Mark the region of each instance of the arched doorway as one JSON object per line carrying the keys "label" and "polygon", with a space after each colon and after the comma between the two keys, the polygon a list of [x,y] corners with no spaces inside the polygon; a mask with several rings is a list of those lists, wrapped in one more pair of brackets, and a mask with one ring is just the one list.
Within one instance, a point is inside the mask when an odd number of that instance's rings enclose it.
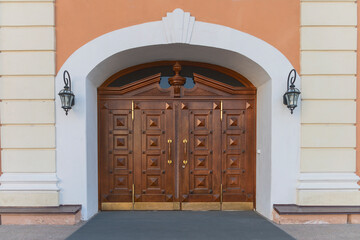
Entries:
{"label": "arched doorway", "polygon": [[[194,21],[194,27],[187,41],[169,41],[165,32],[173,36],[182,36],[184,28],[174,29],[169,33],[164,27],[164,20],[171,19],[167,17],[160,21],[151,22],[125,28],[110,32],[91,41],[80,48],[70,56],[61,68],[56,77],[56,93],[64,87],[62,76],[63,71],[67,70],[71,73],[73,90],[76,96],[76,103],[68,117],[63,112],[59,99],[56,99],[56,151],[58,184],[60,189],[59,196],[59,204],[82,204],[82,219],[88,219],[98,212],[98,135],[97,88],[103,84],[105,80],[120,70],[144,63],[165,60],[181,60],[205,62],[225,67],[245,76],[257,88],[256,111],[256,211],[270,219],[272,218],[273,204],[296,204],[296,189],[298,182],[300,151],[300,110],[290,116],[287,107],[282,104],[282,97],[286,88],[286,79],[289,72],[293,67],[286,57],[274,47],[258,38],[229,27],[198,21]],[[171,18],[174,24],[180,24],[182,18]],[[172,14],[182,10],[177,9]]]}
{"label": "arched doorway", "polygon": [[163,61],[132,67],[119,72],[111,77],[98,88],[99,164],[99,206],[101,210],[253,210],[255,201],[255,115],[256,89],[246,78],[228,69],[214,65],[194,62],[185,62]]}

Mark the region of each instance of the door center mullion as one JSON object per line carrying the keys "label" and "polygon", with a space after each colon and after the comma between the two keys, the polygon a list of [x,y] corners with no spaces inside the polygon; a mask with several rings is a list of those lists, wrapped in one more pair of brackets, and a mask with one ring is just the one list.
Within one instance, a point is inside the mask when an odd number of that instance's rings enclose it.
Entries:
{"label": "door center mullion", "polygon": [[179,107],[179,103],[178,101],[174,101],[174,127],[175,145],[174,143],[175,151],[175,159],[174,164],[175,170],[174,168],[175,178],[175,199],[180,200],[180,167],[179,169],[180,157],[179,144],[180,140],[179,129],[179,118],[181,115]]}

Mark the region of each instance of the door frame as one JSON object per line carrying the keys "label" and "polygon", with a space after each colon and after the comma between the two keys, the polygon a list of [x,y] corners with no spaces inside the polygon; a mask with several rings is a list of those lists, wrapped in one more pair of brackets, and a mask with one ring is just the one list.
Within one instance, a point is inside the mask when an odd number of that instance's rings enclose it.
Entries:
{"label": "door frame", "polygon": [[[194,81],[202,83],[217,90],[225,91],[237,97],[229,98],[232,99],[250,99],[254,101],[254,107],[254,125],[253,134],[254,138],[252,144],[254,147],[253,151],[250,153],[252,161],[254,161],[253,168],[253,185],[254,199],[252,208],[256,209],[256,140],[256,117],[257,113],[256,106],[256,88],[250,81],[240,74],[230,69],[215,65],[206,63],[186,61],[179,61],[182,66],[197,66],[212,69],[230,76],[242,83],[245,87],[233,87],[215,80],[196,74],[194,74]],[[158,61],[134,66],[120,71],[109,78],[97,89],[98,117],[98,169],[100,169],[100,136],[100,128],[99,124],[100,112],[100,100],[106,99],[119,100],[128,98],[118,97],[128,92],[143,88],[157,81],[160,75],[156,75],[137,80],[121,87],[108,87],[111,83],[120,77],[132,72],[142,69],[157,66],[162,66],[173,65],[176,61]],[[165,206],[165,208],[161,208],[155,203],[149,202],[150,204],[142,204],[136,209],[132,205],[132,209],[126,206],[124,210],[152,210],[147,208],[148,205],[154,210],[178,210],[179,206],[174,202],[173,206]],[[101,210],[101,199],[100,170],[98,173],[98,210]],[[218,210],[210,204],[208,206],[195,208],[201,210]],[[206,100],[206,98],[195,98],[192,100]],[[141,98],[141,100],[157,100],[154,98],[149,99],[145,98]],[[171,100],[180,100],[184,98],[171,98]],[[249,206],[245,206],[244,208],[249,210]],[[191,98],[186,98],[183,100],[191,100]],[[231,210],[231,204],[229,204],[229,210]],[[190,206],[188,210],[193,210]],[[113,209],[110,205],[109,210]],[[161,98],[158,99],[166,101]]]}

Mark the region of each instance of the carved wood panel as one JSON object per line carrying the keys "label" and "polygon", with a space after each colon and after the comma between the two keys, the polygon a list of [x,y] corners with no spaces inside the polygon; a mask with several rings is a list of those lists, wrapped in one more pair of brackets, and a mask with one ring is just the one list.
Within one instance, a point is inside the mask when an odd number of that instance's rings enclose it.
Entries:
{"label": "carved wood panel", "polygon": [[[254,165],[253,151],[254,151],[252,142],[254,138],[254,134],[253,111],[245,108],[245,100],[241,101],[224,101],[224,106],[222,128],[222,146],[223,150],[222,155],[223,200],[226,202],[249,201],[254,201],[254,173],[253,175],[255,164]],[[238,106],[244,106],[244,109],[236,109]]]}
{"label": "carved wood panel", "polygon": [[[195,76],[197,84],[193,89],[185,90],[179,85],[180,91],[175,94],[174,85],[167,89],[160,89],[158,82],[161,76],[157,75],[150,78],[129,85],[99,96],[99,170],[100,202],[131,202],[133,197],[136,202],[221,202],[254,202],[255,188],[255,97],[251,95],[240,95],[242,90],[234,89],[201,76]],[[101,89],[102,93],[107,89]]]}
{"label": "carved wood panel", "polygon": [[108,199],[118,201],[128,201],[131,197],[132,193],[131,193],[133,181],[132,173],[133,171],[133,164],[131,150],[132,152],[132,147],[130,143],[132,143],[133,137],[130,133],[132,131],[133,127],[131,120],[131,115],[128,110],[114,110],[112,111],[107,111],[108,127],[108,143],[108,176],[109,185],[108,194]]}
{"label": "carved wood panel", "polygon": [[[179,105],[184,106],[181,110],[181,123],[178,127],[180,138],[180,142],[187,138],[189,151],[180,151],[181,159],[188,159],[189,163],[183,168],[180,168],[181,184],[181,200],[187,202],[206,202],[219,201],[220,191],[221,161],[218,157],[220,150],[215,138],[220,136],[221,126],[218,124],[220,120],[220,110],[216,109],[211,101],[182,101]],[[185,165],[181,163],[182,167]]]}
{"label": "carved wood panel", "polygon": [[166,169],[165,171],[166,163],[166,136],[165,134],[167,129],[165,123],[166,122],[165,107],[159,108],[162,104],[151,103],[145,102],[141,102],[139,111],[141,111],[141,126],[138,121],[135,121],[136,126],[141,127],[142,133],[142,162],[141,167],[142,165],[141,189],[142,201],[165,201],[165,196],[166,192],[165,187]]}
{"label": "carved wood panel", "polygon": [[[203,202],[220,201],[221,191],[221,183],[223,191],[223,202],[254,201],[254,159],[252,153],[254,149],[254,111],[245,100],[223,100],[223,112],[219,107],[219,102],[213,101],[193,101],[178,100],[161,102],[147,101],[136,101],[135,120],[131,119],[132,114],[130,110],[116,110],[108,111],[106,120],[109,131],[107,135],[108,163],[106,175],[109,179],[106,201],[130,201],[132,193],[132,184],[135,184],[135,201],[166,201]],[[169,152],[168,138],[172,141]],[[173,160],[172,164],[167,163],[169,158]],[[183,164],[183,160],[188,160],[187,164]],[[186,139],[187,143],[182,142]]]}

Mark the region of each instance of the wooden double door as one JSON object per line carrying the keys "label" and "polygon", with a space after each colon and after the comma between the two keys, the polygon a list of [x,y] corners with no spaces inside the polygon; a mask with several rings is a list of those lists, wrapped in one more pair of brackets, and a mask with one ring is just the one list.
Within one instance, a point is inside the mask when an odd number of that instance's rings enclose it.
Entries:
{"label": "wooden double door", "polygon": [[133,209],[146,210],[181,210],[241,210],[253,208],[255,185],[254,140],[254,99],[243,99],[236,97],[201,99],[191,98],[180,99],[173,98],[165,99],[105,99],[101,101],[102,108],[99,108],[99,155],[100,208],[104,210],[129,210]]}

